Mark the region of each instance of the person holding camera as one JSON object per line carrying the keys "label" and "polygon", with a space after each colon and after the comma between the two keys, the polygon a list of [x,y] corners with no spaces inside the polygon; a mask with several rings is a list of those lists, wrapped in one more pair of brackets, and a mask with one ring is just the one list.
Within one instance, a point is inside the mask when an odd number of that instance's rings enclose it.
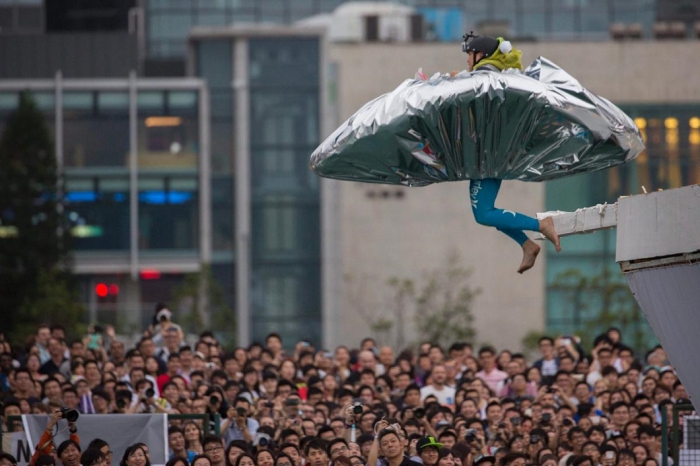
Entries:
{"label": "person holding camera", "polygon": [[256,435],[259,427],[258,421],[248,416],[250,408],[250,403],[248,399],[244,397],[237,397],[234,406],[228,409],[226,418],[221,425],[221,429],[224,434],[224,440],[227,445],[234,440],[243,440],[250,444]]}
{"label": "person holding camera", "polygon": [[136,385],[136,391],[138,395],[132,402],[130,407],[126,412],[127,414],[144,413],[158,413],[175,414],[165,399],[157,397],[154,389],[150,381],[146,379],[141,379]]}
{"label": "person holding camera", "polygon": [[166,335],[169,329],[173,329],[177,331],[179,335],[179,341],[184,341],[184,334],[180,326],[172,321],[172,313],[166,304],[158,303],[156,306],[153,320],[145,335],[151,336],[154,344],[159,348],[163,348],[166,344]]}
{"label": "person holding camera", "polygon": [[390,425],[386,420],[382,419],[375,426],[375,430],[377,434],[374,439],[367,457],[367,465],[376,466],[380,453],[384,458],[383,464],[387,466],[417,466],[421,464],[416,461],[414,461],[404,454],[404,440],[401,433],[397,431],[395,427]]}
{"label": "person holding camera", "polygon": [[50,415],[46,427],[35,448],[35,451],[29,463],[34,465],[39,456],[45,455],[51,455],[56,447],[53,440],[58,431],[57,427],[60,420],[65,419],[67,422],[67,427],[70,433],[69,440],[80,446],[80,439],[77,433],[77,429],[76,422],[79,416],[78,410],[62,409],[55,409]]}

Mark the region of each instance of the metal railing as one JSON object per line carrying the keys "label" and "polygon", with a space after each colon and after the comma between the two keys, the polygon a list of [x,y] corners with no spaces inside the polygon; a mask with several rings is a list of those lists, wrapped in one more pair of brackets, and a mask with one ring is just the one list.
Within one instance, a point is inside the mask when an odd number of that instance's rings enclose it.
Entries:
{"label": "metal railing", "polygon": [[661,428],[662,443],[661,450],[662,455],[661,460],[661,466],[669,466],[669,457],[673,460],[673,464],[677,465],[688,464],[700,464],[700,450],[687,448],[692,444],[695,446],[700,445],[700,432],[697,428],[700,424],[691,426],[687,417],[681,418],[681,413],[688,415],[695,413],[695,409],[692,404],[687,403],[673,405],[671,417],[669,421],[668,411],[665,407],[661,409],[661,417],[662,421]]}

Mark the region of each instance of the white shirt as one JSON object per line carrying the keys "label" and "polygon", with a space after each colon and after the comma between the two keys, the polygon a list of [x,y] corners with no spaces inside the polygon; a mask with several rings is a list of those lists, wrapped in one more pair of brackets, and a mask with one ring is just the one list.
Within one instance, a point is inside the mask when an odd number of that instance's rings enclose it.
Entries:
{"label": "white shirt", "polygon": [[543,376],[553,376],[557,374],[558,368],[557,361],[554,359],[550,360],[542,360],[542,367],[541,372]]}
{"label": "white shirt", "polygon": [[433,385],[428,385],[421,388],[421,401],[425,400],[429,396],[435,396],[440,404],[445,405],[454,405],[455,388],[444,385],[442,389],[438,391]]}

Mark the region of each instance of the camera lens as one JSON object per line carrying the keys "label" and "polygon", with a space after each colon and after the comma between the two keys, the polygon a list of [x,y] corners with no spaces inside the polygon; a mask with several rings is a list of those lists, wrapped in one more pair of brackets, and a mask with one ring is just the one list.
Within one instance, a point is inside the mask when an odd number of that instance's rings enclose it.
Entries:
{"label": "camera lens", "polygon": [[416,408],[413,412],[415,418],[420,419],[424,417],[425,415],[425,410],[421,408]]}
{"label": "camera lens", "polygon": [[245,408],[239,407],[235,409],[237,410],[236,411],[239,417],[240,415],[241,417],[246,416],[247,412],[246,412]]}
{"label": "camera lens", "polygon": [[118,408],[123,409],[126,405],[126,404],[125,400],[121,399],[120,399],[118,400],[117,400],[116,404]]}
{"label": "camera lens", "polygon": [[215,395],[211,395],[210,398],[210,403],[213,404],[217,404],[220,402],[220,398],[219,397]]}
{"label": "camera lens", "polygon": [[155,394],[155,393],[154,389],[150,388],[149,388],[145,390],[145,396],[148,398],[153,398]]}
{"label": "camera lens", "polygon": [[65,408],[61,408],[61,417],[69,422],[75,422],[77,421],[79,417],[79,413],[77,410],[73,409]]}
{"label": "camera lens", "polygon": [[356,414],[360,414],[363,412],[363,408],[362,405],[354,405],[353,408],[353,413]]}
{"label": "camera lens", "polygon": [[274,408],[274,403],[272,402],[266,402],[265,405],[266,408]]}
{"label": "camera lens", "polygon": [[264,437],[261,437],[258,442],[260,446],[264,447],[268,445],[269,443],[268,439]]}

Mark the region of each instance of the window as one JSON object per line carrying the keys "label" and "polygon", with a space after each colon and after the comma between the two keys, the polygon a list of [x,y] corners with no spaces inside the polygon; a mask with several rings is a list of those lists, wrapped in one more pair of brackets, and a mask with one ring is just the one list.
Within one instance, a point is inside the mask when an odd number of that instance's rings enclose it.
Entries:
{"label": "window", "polygon": [[129,136],[130,132],[129,121],[129,98],[127,92],[102,92],[88,91],[74,92],[64,92],[63,99],[64,133],[64,163],[66,167],[80,168],[89,167],[114,167],[127,168],[130,152]]}
{"label": "window", "polygon": [[127,173],[108,175],[77,175],[67,172],[64,185],[66,202],[66,210],[71,227],[71,235],[73,239],[73,245],[77,251],[127,251],[130,246],[130,210],[129,178]]}
{"label": "window", "polygon": [[149,91],[139,92],[137,101],[139,126],[138,139],[138,164],[140,169],[186,169],[193,170],[197,168],[199,147],[198,94],[194,91],[183,92],[177,91],[157,92]]}
{"label": "window", "polygon": [[193,251],[198,249],[199,224],[198,219],[199,202],[198,189],[198,179],[194,176],[174,175],[139,174],[139,249],[144,250],[174,250]]}

